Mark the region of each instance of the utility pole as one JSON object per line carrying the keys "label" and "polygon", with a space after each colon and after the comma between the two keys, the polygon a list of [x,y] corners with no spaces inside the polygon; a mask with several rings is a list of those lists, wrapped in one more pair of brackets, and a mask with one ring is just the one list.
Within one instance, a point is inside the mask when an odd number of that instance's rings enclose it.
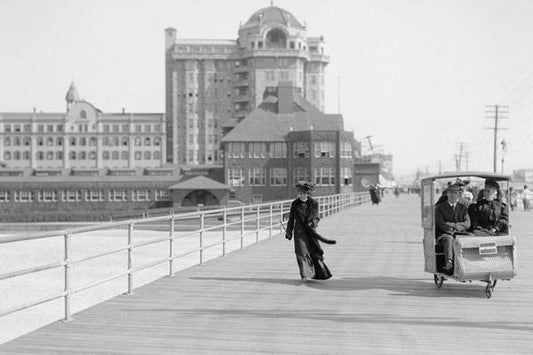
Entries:
{"label": "utility pole", "polygon": [[505,130],[508,128],[502,128],[498,126],[499,119],[505,119],[508,112],[508,106],[498,105],[486,105],[486,114],[490,114],[490,117],[486,117],[486,119],[494,119],[494,127],[484,127],[487,129],[491,129],[494,131],[493,148],[493,172],[497,174],[497,144],[498,146],[497,138],[498,130]]}
{"label": "utility pole", "polygon": [[455,155],[456,163],[456,171],[462,171],[462,166],[463,156],[465,157],[466,165],[466,170],[468,170],[468,152],[466,151],[467,145],[466,143],[460,141],[459,146],[458,148],[460,153]]}

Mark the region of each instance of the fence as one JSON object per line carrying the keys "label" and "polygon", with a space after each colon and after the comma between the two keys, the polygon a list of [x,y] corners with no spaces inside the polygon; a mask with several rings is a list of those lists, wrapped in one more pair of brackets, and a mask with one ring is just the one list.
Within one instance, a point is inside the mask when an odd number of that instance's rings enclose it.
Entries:
{"label": "fence", "polygon": [[[255,243],[259,243],[259,232],[267,232],[270,239],[278,231],[281,223],[287,219],[292,200],[196,212],[106,223],[73,229],[0,237],[0,249],[4,244],[62,237],[62,259],[53,262],[0,274],[0,282],[35,274],[47,270],[63,268],[63,290],[30,302],[14,306],[0,311],[0,318],[42,304],[63,298],[64,308],[63,320],[68,321],[72,320],[71,302],[73,295],[120,278],[127,278],[127,294],[131,294],[135,287],[135,275],[140,271],[164,264],[168,264],[168,276],[172,276],[176,271],[174,263],[178,259],[198,253],[198,264],[203,264],[205,251],[216,246],[222,246],[221,257],[227,254],[226,246],[233,241],[240,240],[240,249],[244,248],[244,237],[249,236],[255,237]],[[117,249],[73,259],[71,240],[84,233],[94,231],[104,232],[123,228],[127,243]],[[123,271],[111,276],[76,287],[72,287],[72,267],[93,260],[125,252],[127,258],[124,262],[125,267]],[[316,197],[319,203],[321,218],[369,201],[369,194],[365,192]],[[163,244],[169,254],[165,257],[134,267],[134,250],[153,244]],[[135,241],[135,231],[147,227],[163,230],[165,236],[147,240]],[[197,235],[198,247],[181,253],[176,247],[177,239]],[[205,233],[214,231],[220,233],[223,240],[206,244]],[[177,230],[184,232],[178,235]]]}

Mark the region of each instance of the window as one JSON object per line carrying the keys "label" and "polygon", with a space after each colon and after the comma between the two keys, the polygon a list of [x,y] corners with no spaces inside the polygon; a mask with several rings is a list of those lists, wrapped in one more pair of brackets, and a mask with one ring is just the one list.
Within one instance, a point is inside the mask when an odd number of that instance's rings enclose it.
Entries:
{"label": "window", "polygon": [[111,159],[114,160],[119,160],[120,154],[118,151],[112,151],[111,155]]}
{"label": "window", "polygon": [[250,143],[249,146],[249,158],[265,158],[266,154],[266,144],[264,143]]}
{"label": "window", "polygon": [[47,132],[53,132],[54,130],[54,126],[52,125],[47,125],[46,128]]}
{"label": "window", "polygon": [[119,125],[117,124],[113,124],[112,127],[112,132],[116,132],[115,133],[119,132]]}
{"label": "window", "polygon": [[81,146],[85,146],[87,145],[87,141],[85,137],[80,137],[79,141],[79,145]]}
{"label": "window", "polygon": [[15,151],[14,153],[13,151],[13,159],[16,160],[20,160],[20,156],[21,156],[19,151]]}
{"label": "window", "polygon": [[135,138],[134,142],[135,146],[141,146],[142,144],[142,139],[139,137],[135,137]]}
{"label": "window", "polygon": [[44,152],[42,151],[38,151],[36,155],[37,160],[44,160],[45,156],[44,157]]}
{"label": "window", "polygon": [[[21,146],[21,138],[19,137],[15,137],[13,141],[13,145],[16,146]],[[53,142],[52,143],[53,145]]]}
{"label": "window", "polygon": [[147,133],[151,133],[152,129],[151,125],[148,124],[144,126],[144,132]]}
{"label": "window", "polygon": [[249,178],[250,186],[265,186],[266,184],[266,169],[264,168],[253,168],[249,169]]}
{"label": "window", "polygon": [[245,178],[244,176],[244,172],[242,168],[230,168],[228,169],[228,173],[227,184],[230,186],[244,186]]}
{"label": "window", "polygon": [[315,157],[335,157],[335,143],[333,142],[316,142],[315,145]]}
{"label": "window", "polygon": [[57,137],[56,141],[56,145],[59,146],[63,146],[63,138],[61,137]]}
{"label": "window", "polygon": [[80,118],[84,119],[88,117],[87,116],[86,111],[82,110],[80,112]]}
{"label": "window", "polygon": [[265,80],[270,81],[274,81],[275,79],[274,71],[272,70],[269,70],[265,71]]}
{"label": "window", "polygon": [[129,152],[125,151],[122,151],[121,154],[121,160],[129,160]]}
{"label": "window", "polygon": [[104,124],[103,127],[103,132],[108,133],[110,132],[110,125],[108,124]]}
{"label": "window", "polygon": [[341,143],[341,153],[340,151],[341,158],[352,158],[352,146],[350,142],[345,141]]}
{"label": "window", "polygon": [[286,186],[287,184],[287,169],[283,168],[271,168],[270,171],[270,185],[273,186]]}
{"label": "window", "polygon": [[62,201],[65,202],[76,202],[81,200],[81,191],[66,190],[68,191],[62,191]]}
{"label": "window", "polygon": [[342,168],[341,169],[341,175],[342,179],[341,182],[346,186],[352,186],[352,171],[350,167],[344,167]]}
{"label": "window", "polygon": [[97,144],[97,138],[95,137],[90,137],[89,140],[89,145],[92,146],[96,146]]}
{"label": "window", "polygon": [[10,191],[7,191],[4,190],[0,191],[0,203],[5,202],[9,202],[10,200]]}
{"label": "window", "polygon": [[33,192],[31,191],[15,191],[14,194],[14,201],[17,202],[32,202],[33,200]]}
{"label": "window", "polygon": [[170,197],[169,194],[168,190],[155,190],[155,199],[156,201],[169,200]]}
{"label": "window", "polygon": [[153,141],[154,145],[155,146],[160,146],[161,144],[161,139],[158,137],[156,137],[156,139],[155,137]]}
{"label": "window", "polygon": [[121,127],[121,131],[124,132],[129,132],[129,125],[127,124],[122,124]]}
{"label": "window", "polygon": [[149,151],[145,151],[144,154],[144,160],[151,160],[151,152]]}
{"label": "window", "polygon": [[12,130],[12,128],[10,124],[5,124],[4,127],[4,132],[11,132]]}
{"label": "window", "polygon": [[136,153],[135,151],[135,160],[141,160],[142,158],[142,152],[137,151]]}
{"label": "window", "polygon": [[102,156],[103,160],[109,160],[110,158],[110,152],[108,151],[103,151]]}
{"label": "window", "polygon": [[228,146],[228,158],[244,158],[245,154],[245,144],[243,143],[229,143]]}
{"label": "window", "polygon": [[252,203],[256,204],[264,202],[263,201],[263,195],[261,194],[256,194],[252,195]]}
{"label": "window", "polygon": [[145,137],[144,141],[144,145],[147,146],[151,146],[151,138],[149,137]]}
{"label": "window", "polygon": [[69,159],[72,160],[76,160],[76,152],[72,151],[70,152],[69,153]]}
{"label": "window", "polygon": [[52,191],[47,190],[43,191],[39,191],[38,194],[38,201],[41,202],[56,202],[57,200],[57,193],[56,191]]}
{"label": "window", "polygon": [[293,146],[294,153],[294,157],[297,158],[309,158],[309,143],[307,142],[295,142]]}
{"label": "window", "polygon": [[77,141],[75,137],[71,137],[73,138],[70,138],[69,142],[70,146],[76,146],[76,143]]}
{"label": "window", "polygon": [[46,152],[46,160],[54,160],[54,153],[53,151],[50,151]]}
{"label": "window", "polygon": [[294,169],[293,174],[294,179],[294,183],[296,183],[299,181],[309,181],[309,172],[307,168],[301,167],[299,167]]}
{"label": "window", "polygon": [[129,142],[129,141],[128,137],[122,137],[121,141],[121,145],[124,146],[128,146]]}
{"label": "window", "polygon": [[6,137],[4,140],[4,146],[11,146],[11,139],[10,137]]}
{"label": "window", "polygon": [[31,138],[27,137],[24,137],[23,140],[23,145],[26,146],[30,146],[31,144]]}
{"label": "window", "polygon": [[283,70],[285,71],[280,71],[279,73],[280,79],[281,81],[285,81],[289,80],[289,76],[288,71],[287,71]]}
{"label": "window", "polygon": [[95,202],[104,201],[103,192],[104,191],[98,190],[89,190],[85,192],[85,200],[91,202]]}
{"label": "window", "polygon": [[89,154],[89,160],[97,160],[97,156],[96,151],[90,151]]}
{"label": "window", "polygon": [[287,156],[287,147],[286,143],[281,142],[279,143],[271,143],[270,146],[270,158],[286,158]]}
{"label": "window", "polygon": [[56,159],[59,160],[63,160],[63,152],[59,151],[57,152],[56,153]]}
{"label": "window", "polygon": [[127,201],[127,191],[125,190],[110,190],[108,194],[108,197],[109,201],[119,201],[117,202]]}
{"label": "window", "polygon": [[135,201],[150,201],[150,191],[148,190],[134,190],[132,200]]}
{"label": "window", "polygon": [[142,125],[137,125],[139,124],[135,125],[135,132],[142,132]]}
{"label": "window", "polygon": [[334,168],[319,168],[315,169],[315,182],[317,186],[331,186],[335,185],[335,173]]}

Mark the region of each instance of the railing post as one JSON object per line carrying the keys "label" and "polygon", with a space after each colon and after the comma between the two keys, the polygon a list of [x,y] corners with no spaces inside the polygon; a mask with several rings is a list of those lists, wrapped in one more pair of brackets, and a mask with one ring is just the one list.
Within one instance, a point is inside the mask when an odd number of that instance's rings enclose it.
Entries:
{"label": "railing post", "polygon": [[244,240],[243,242],[244,237],[245,223],[245,218],[244,207],[242,207],[241,210],[241,233],[240,244],[240,248],[243,249],[244,245]]}
{"label": "railing post", "polygon": [[224,209],[223,214],[223,226],[222,245],[222,255],[225,256],[226,252],[226,242],[227,224],[227,213],[226,209]]}
{"label": "railing post", "polygon": [[283,202],[281,202],[280,205],[280,219],[283,223],[284,220],[283,209]]}
{"label": "railing post", "polygon": [[173,210],[170,217],[169,239],[169,275],[167,276],[172,277],[174,274],[174,267],[173,269],[174,263],[174,259],[173,261],[174,253],[174,235],[175,231],[174,220],[174,215]]}
{"label": "railing post", "polygon": [[259,242],[259,236],[260,218],[260,207],[258,204],[257,208],[256,217],[256,244],[260,243]]}
{"label": "railing post", "polygon": [[128,289],[127,294],[132,294],[133,292],[134,285],[133,284],[133,274],[132,270],[133,264],[133,237],[134,227],[132,223],[128,224]]}
{"label": "railing post", "polygon": [[204,264],[203,263],[203,244],[204,224],[205,223],[204,216],[205,218],[203,211],[200,215],[200,228],[199,247],[200,248],[199,261],[200,265]]}
{"label": "railing post", "polygon": [[64,289],[65,293],[64,300],[64,321],[68,322],[72,320],[71,315],[71,296],[70,292],[71,282],[71,275],[70,244],[70,239],[71,235],[68,233],[64,235],[64,259],[65,263],[64,270]]}
{"label": "railing post", "polygon": [[273,206],[271,203],[269,206],[269,239],[273,238],[272,237],[273,227]]}

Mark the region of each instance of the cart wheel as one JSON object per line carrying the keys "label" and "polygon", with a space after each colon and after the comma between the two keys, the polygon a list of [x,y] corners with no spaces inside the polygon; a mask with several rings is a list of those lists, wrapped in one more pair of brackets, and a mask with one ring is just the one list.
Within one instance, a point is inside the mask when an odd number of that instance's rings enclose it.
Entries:
{"label": "cart wheel", "polygon": [[442,286],[444,279],[444,277],[441,277],[436,274],[434,274],[434,280],[436,287],[440,289]]}
{"label": "cart wheel", "polygon": [[493,288],[490,284],[488,285],[487,285],[485,289],[485,293],[487,298],[491,298],[493,290]]}
{"label": "cart wheel", "polygon": [[496,285],[497,281],[498,280],[494,280],[494,282],[492,284],[491,288],[494,289]]}

